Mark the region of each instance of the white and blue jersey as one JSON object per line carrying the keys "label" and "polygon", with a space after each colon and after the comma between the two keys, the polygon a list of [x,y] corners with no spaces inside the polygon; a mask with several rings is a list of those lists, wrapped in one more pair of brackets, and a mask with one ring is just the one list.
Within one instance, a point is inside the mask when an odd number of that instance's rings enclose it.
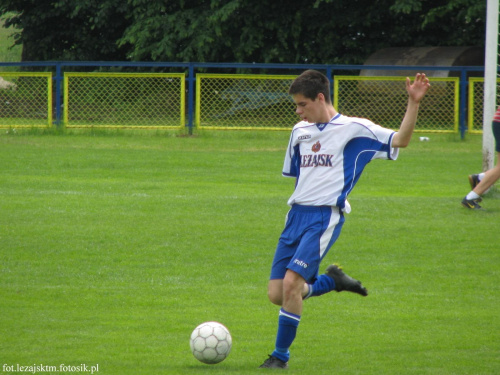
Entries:
{"label": "white and blue jersey", "polygon": [[391,147],[392,137],[396,132],[377,125],[366,119],[349,117],[338,114],[325,124],[316,124],[305,122],[300,122],[293,128],[284,162],[283,175],[297,178],[295,190],[287,203],[291,206],[295,204],[310,206],[336,206],[343,210],[346,206],[346,199],[358,180],[365,166],[374,158],[396,160],[400,149]]}
{"label": "white and blue jersey", "polygon": [[284,162],[283,175],[296,178],[295,190],[287,202],[292,207],[288,214],[285,227],[280,237],[274,257],[270,279],[283,279],[288,268],[298,273],[308,282],[312,282],[317,277],[320,263],[340,234],[344,221],[343,211],[350,212],[350,207],[347,198],[360,176],[365,166],[372,160],[376,158],[394,160],[398,157],[399,149],[391,146],[395,131],[383,128],[366,119],[348,117],[338,114],[325,124],[315,124],[302,121],[293,128]]}

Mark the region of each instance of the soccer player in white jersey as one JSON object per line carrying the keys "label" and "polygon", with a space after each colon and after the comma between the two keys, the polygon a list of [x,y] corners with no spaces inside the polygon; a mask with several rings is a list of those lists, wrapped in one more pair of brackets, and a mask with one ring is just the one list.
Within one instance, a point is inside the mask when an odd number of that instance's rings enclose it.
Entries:
{"label": "soccer player in white jersey", "polygon": [[285,227],[280,237],[273,260],[268,288],[268,296],[271,302],[281,307],[279,314],[277,334],[274,351],[260,367],[288,369],[289,349],[295,338],[302,313],[303,300],[333,291],[347,291],[366,296],[368,292],[359,281],[348,276],[336,265],[328,266],[325,274],[319,275],[319,264],[338,237],[344,222],[344,213],[351,211],[347,198],[367,163],[374,159],[396,160],[399,149],[409,144],[416,123],[419,104],[430,86],[428,78],[423,74],[416,74],[413,84],[407,77],[406,86],[408,101],[406,112],[398,131],[386,129],[366,119],[347,117],[337,112],[330,101],[330,82],[326,76],[314,70],[307,70],[294,80],[288,91],[296,105],[296,113],[302,118],[292,131],[284,162],[283,175],[296,178],[295,190],[287,202],[292,207],[287,215]]}

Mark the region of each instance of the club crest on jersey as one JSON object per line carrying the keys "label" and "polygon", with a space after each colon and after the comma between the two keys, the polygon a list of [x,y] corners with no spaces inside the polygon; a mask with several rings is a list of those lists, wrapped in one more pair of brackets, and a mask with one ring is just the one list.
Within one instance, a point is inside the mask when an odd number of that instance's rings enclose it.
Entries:
{"label": "club crest on jersey", "polygon": [[321,145],[319,141],[318,141],[313,145],[311,150],[316,153],[320,151],[321,147]]}

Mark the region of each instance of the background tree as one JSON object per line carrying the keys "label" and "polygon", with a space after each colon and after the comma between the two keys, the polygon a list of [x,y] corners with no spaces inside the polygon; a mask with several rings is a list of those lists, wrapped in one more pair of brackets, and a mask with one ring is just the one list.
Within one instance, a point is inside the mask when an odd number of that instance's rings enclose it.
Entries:
{"label": "background tree", "polygon": [[126,56],[126,49],[117,46],[116,40],[121,37],[127,26],[125,15],[128,8],[122,1],[112,0],[100,1],[88,0],[80,0],[76,2],[65,0],[0,0],[0,16],[10,11],[12,15],[6,18],[5,27],[13,26],[20,31],[14,35],[14,43],[22,45],[22,61],[57,60],[108,60],[113,59],[124,60]]}
{"label": "background tree", "polygon": [[181,0],[177,1],[155,0],[81,0],[77,2],[66,0],[0,0],[0,13],[17,12],[7,20],[6,26],[13,25],[19,29],[15,42],[23,45],[23,60],[130,60],[134,61],[205,62],[340,63],[361,63],[376,50],[387,47],[442,46],[484,46],[485,2],[480,0],[317,0],[310,5],[298,0],[276,0],[272,2],[258,2],[247,0]]}

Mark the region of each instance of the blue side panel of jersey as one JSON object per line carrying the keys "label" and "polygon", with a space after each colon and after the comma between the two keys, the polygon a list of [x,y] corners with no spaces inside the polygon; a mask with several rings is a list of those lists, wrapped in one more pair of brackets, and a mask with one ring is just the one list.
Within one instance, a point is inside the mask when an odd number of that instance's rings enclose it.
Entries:
{"label": "blue side panel of jersey", "polygon": [[337,201],[337,206],[342,209],[345,207],[345,200],[359,179],[365,167],[372,159],[376,152],[383,151],[389,152],[390,146],[374,139],[362,137],[358,138],[354,138],[346,144],[343,154],[344,158],[344,186],[342,192]]}
{"label": "blue side panel of jersey", "polygon": [[295,177],[298,179],[300,174],[300,166],[301,160],[300,151],[300,147],[301,146],[298,145],[294,146],[294,151],[292,159],[291,158],[290,173],[286,175],[290,176]]}

